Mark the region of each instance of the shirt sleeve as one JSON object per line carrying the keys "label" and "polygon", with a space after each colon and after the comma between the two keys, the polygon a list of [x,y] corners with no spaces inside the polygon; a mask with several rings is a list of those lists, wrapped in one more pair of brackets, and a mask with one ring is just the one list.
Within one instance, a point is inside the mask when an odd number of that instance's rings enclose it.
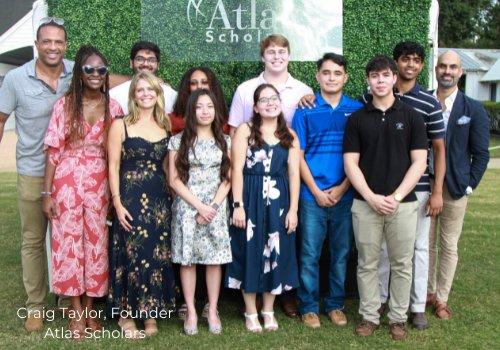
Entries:
{"label": "shirt sleeve", "polygon": [[437,139],[441,139],[445,137],[445,128],[442,113],[442,108],[439,102],[435,99],[433,99],[433,107],[429,113],[427,117],[426,124],[427,136],[429,140]]}
{"label": "shirt sleeve", "polygon": [[44,142],[44,150],[47,151],[48,158],[51,164],[55,166],[59,164],[60,159],[65,147],[65,142],[66,130],[65,126],[64,103],[64,97],[56,101],[56,102],[53,108],[53,112],[49,123]]}
{"label": "shirt sleeve", "polygon": [[173,111],[173,107],[177,98],[177,93],[174,89],[169,86],[168,86],[164,89],[165,93],[164,95],[165,101],[165,109],[166,113],[170,113]]}
{"label": "shirt sleeve", "polygon": [[17,105],[17,98],[13,82],[12,74],[7,73],[0,88],[0,112],[9,115],[14,111]]}
{"label": "shirt sleeve", "polygon": [[412,110],[411,112],[412,124],[411,131],[411,135],[410,150],[414,150],[423,149],[428,150],[428,142],[427,137],[426,126],[424,120],[416,112]]}
{"label": "shirt sleeve", "polygon": [[124,114],[124,113],[119,103],[115,100],[111,99],[110,102],[110,112],[111,116],[113,119],[117,117],[118,116],[123,116]]}
{"label": "shirt sleeve", "polygon": [[360,137],[359,132],[356,121],[358,119],[352,116],[348,119],[344,135],[343,146],[343,153],[361,153]]}
{"label": "shirt sleeve", "polygon": [[224,135],[227,145],[228,150],[231,150],[232,144],[231,138],[228,135]]}
{"label": "shirt sleeve", "polygon": [[238,87],[233,97],[233,98],[230,109],[228,123],[231,126],[236,128],[241,125],[244,121],[244,104],[240,89],[240,87]]}
{"label": "shirt sleeve", "polygon": [[180,142],[182,134],[183,133],[180,133],[173,136],[169,139],[168,148],[168,150],[174,151],[178,151],[178,150],[180,146]]}
{"label": "shirt sleeve", "polygon": [[292,128],[296,133],[299,140],[301,150],[305,150],[307,145],[307,133],[306,116],[304,110],[300,108],[297,108],[294,115],[292,122]]}

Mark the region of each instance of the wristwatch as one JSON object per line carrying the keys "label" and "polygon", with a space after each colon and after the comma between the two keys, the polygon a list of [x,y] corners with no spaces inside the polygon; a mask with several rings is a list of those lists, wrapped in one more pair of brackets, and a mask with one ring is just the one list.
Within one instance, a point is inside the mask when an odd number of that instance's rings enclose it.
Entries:
{"label": "wristwatch", "polygon": [[397,202],[401,202],[403,199],[402,195],[398,192],[394,193],[394,198]]}
{"label": "wristwatch", "polygon": [[466,189],[466,196],[468,196],[472,195],[473,191],[474,190],[470,187],[472,186],[468,186]]}
{"label": "wristwatch", "polygon": [[243,207],[243,202],[239,201],[235,201],[234,203],[233,201],[233,208],[238,208]]}

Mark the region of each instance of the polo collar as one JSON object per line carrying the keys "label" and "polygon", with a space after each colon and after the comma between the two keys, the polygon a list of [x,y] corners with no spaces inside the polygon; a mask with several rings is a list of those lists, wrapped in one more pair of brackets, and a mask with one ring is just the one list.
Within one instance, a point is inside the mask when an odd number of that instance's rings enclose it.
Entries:
{"label": "polo collar", "polygon": [[[36,64],[37,58],[33,58],[27,65],[27,70],[28,76],[35,78],[37,78],[36,75]],[[63,70],[60,77],[65,77],[71,73],[72,71],[68,60],[65,59],[64,58],[62,62],[63,66]]]}
{"label": "polo collar", "polygon": [[[295,80],[291,75],[292,74],[288,73],[288,77],[285,83],[284,88],[285,89],[289,88],[293,88],[293,84]],[[258,77],[259,86],[261,84],[268,84],[264,77],[264,72],[261,72],[261,73]]]}
{"label": "polo collar", "polygon": [[421,86],[417,83],[415,83],[415,85],[409,91],[402,95],[400,95],[397,89],[395,88],[394,87],[394,92],[395,96],[400,97],[400,96],[408,95],[415,96],[419,95],[420,91],[422,90]]}
{"label": "polo collar", "polygon": [[[325,106],[331,106],[322,96],[320,91],[318,91],[315,95],[316,99],[316,103],[318,107]],[[346,95],[342,94],[338,104],[335,108],[337,108],[345,104],[345,96]]]}
{"label": "polo collar", "polygon": [[[398,110],[402,109],[403,105],[403,101],[402,103],[398,98],[395,98],[395,100],[392,106],[387,109],[387,111],[392,110]],[[380,109],[376,108],[373,104],[373,99],[366,104],[366,111],[369,112],[380,112]]]}

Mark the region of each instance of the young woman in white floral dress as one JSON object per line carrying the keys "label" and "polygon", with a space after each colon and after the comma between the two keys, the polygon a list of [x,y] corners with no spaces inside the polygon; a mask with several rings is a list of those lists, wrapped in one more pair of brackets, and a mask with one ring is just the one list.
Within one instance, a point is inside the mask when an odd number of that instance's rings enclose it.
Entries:
{"label": "young woman in white floral dress", "polygon": [[184,324],[184,330],[187,335],[197,334],[197,316],[194,299],[196,280],[196,264],[206,265],[206,280],[209,303],[208,317],[209,331],[216,334],[221,333],[221,325],[217,309],[221,278],[221,265],[232,261],[228,227],[228,211],[226,198],[230,188],[229,174],[230,170],[230,160],[229,156],[230,138],[222,132],[222,118],[213,93],[205,89],[193,91],[188,100],[184,131],[172,137],[169,143],[169,181],[177,196],[174,201],[172,209],[172,258],[174,263],[181,264],[181,280],[184,297],[188,309]]}

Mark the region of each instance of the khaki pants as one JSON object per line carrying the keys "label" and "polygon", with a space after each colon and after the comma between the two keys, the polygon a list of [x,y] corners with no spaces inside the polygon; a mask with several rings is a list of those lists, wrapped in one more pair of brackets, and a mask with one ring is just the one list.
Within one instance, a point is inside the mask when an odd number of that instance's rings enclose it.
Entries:
{"label": "khaki pants", "polygon": [[46,259],[45,254],[45,241],[47,225],[47,221],[45,216],[42,211],[42,200],[40,192],[43,190],[43,177],[34,177],[18,174],[17,180],[19,212],[21,221],[22,243],[21,252],[23,275],[23,282],[28,298],[26,304],[28,310],[34,310],[43,308],[44,304],[44,300],[47,293]]}
{"label": "khaki pants", "polygon": [[381,304],[380,300],[378,266],[382,241],[385,238],[391,268],[389,310],[388,316],[390,323],[406,322],[412,282],[412,261],[415,240],[418,202],[401,203],[395,213],[390,215],[381,215],[377,213],[364,201],[355,199],[352,208],[354,233],[358,254],[358,262],[357,277],[360,300],[359,312],[363,318],[376,324],[380,324],[378,310]]}
{"label": "khaki pants", "polygon": [[[435,218],[431,218],[431,225],[429,237],[429,268],[428,293],[437,293],[436,299],[443,302],[447,302],[454,276],[458,260],[458,242],[462,229],[468,198],[465,194],[462,198],[456,200],[451,197],[448,191],[446,184],[443,185],[443,210],[441,214]],[[439,248],[440,252],[439,263],[439,276],[437,276],[437,243],[439,235]]]}

